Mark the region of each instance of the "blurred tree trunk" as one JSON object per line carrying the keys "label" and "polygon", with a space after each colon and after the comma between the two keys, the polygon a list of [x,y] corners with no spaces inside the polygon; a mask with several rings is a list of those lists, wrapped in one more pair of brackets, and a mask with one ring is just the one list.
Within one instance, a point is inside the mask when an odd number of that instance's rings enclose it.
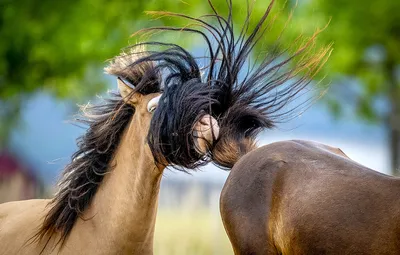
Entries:
{"label": "blurred tree trunk", "polygon": [[391,106],[391,111],[389,119],[389,127],[390,131],[389,140],[391,159],[391,167],[393,175],[400,176],[400,101],[399,103],[400,97],[400,90],[397,79],[396,74],[396,68],[395,62],[389,59],[387,63],[387,68],[389,80],[389,95]]}
{"label": "blurred tree trunk", "polygon": [[391,160],[391,166],[393,175],[400,176],[400,172],[399,155],[399,140],[400,134],[399,130],[394,129],[396,128],[391,127],[390,138]]}

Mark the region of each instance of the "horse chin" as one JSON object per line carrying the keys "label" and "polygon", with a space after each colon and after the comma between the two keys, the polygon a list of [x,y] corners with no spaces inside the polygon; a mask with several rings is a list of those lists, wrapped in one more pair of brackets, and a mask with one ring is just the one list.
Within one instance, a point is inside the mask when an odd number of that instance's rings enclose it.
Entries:
{"label": "horse chin", "polygon": [[215,118],[210,115],[206,114],[196,123],[194,129],[193,128],[193,133],[195,148],[198,153],[202,155],[205,155],[213,145],[214,141],[218,139],[219,135],[220,128],[219,127],[218,122]]}

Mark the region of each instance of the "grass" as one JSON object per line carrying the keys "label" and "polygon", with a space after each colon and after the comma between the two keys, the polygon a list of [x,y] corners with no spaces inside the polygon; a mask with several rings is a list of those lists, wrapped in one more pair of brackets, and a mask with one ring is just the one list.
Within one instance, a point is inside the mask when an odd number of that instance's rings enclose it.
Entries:
{"label": "grass", "polygon": [[160,209],[158,213],[156,225],[154,245],[154,253],[157,255],[216,255],[233,254],[231,246],[223,226],[218,210],[210,210],[204,209],[190,210],[177,208],[175,209]]}

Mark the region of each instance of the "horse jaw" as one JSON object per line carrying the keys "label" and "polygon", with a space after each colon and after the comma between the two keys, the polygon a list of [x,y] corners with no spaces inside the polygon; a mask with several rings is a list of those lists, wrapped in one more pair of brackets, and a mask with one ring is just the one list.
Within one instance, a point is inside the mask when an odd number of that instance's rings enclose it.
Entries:
{"label": "horse jaw", "polygon": [[214,141],[218,139],[219,135],[220,128],[219,127],[218,122],[215,118],[208,114],[205,114],[195,125],[193,131],[193,135],[195,139],[195,147],[197,151],[201,154],[206,154],[208,150],[210,145],[211,145],[215,142]]}

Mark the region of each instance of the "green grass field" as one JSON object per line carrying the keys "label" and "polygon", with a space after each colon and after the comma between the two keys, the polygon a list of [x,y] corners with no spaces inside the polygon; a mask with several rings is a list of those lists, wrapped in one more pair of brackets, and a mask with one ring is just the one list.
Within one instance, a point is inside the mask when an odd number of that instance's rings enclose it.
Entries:
{"label": "green grass field", "polygon": [[198,210],[172,209],[161,209],[158,213],[156,225],[154,245],[154,251],[156,255],[218,255],[233,254],[229,241],[224,229],[218,210],[210,210],[202,209]]}

